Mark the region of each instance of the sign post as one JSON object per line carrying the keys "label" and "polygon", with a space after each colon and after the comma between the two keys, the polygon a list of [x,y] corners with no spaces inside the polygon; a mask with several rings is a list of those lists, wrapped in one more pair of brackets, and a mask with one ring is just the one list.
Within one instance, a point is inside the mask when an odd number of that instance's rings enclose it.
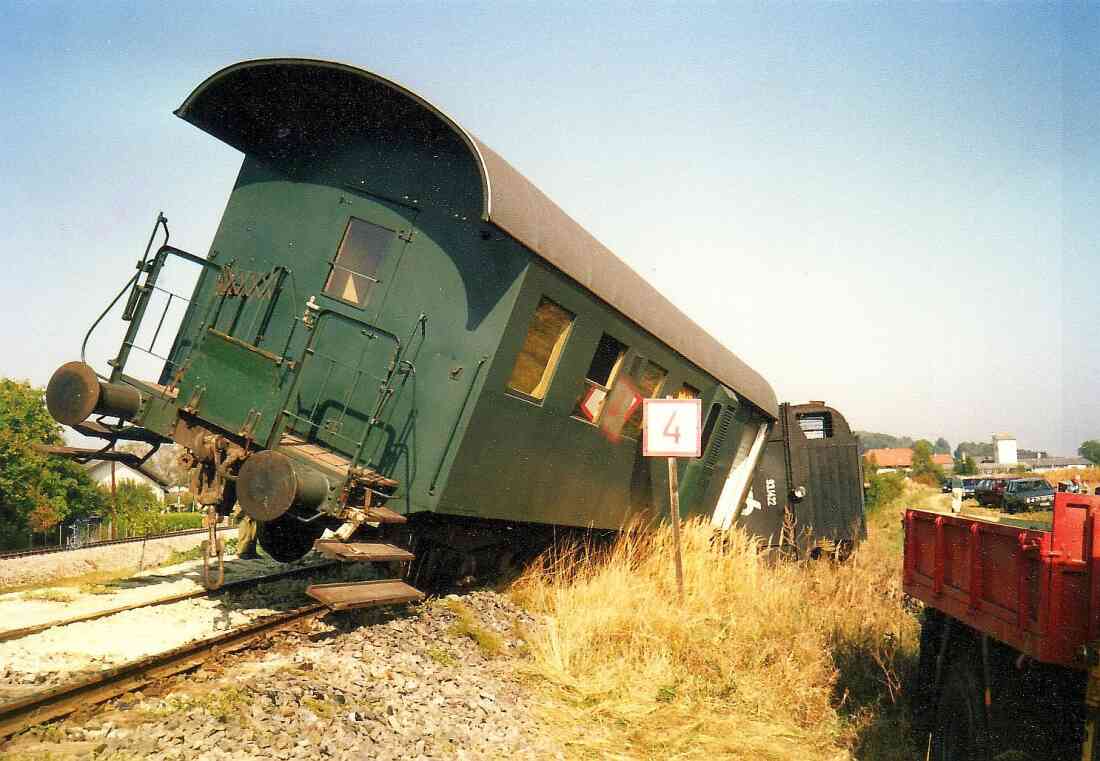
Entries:
{"label": "sign post", "polygon": [[667,458],[670,495],[670,519],[673,535],[675,570],[679,600],[683,602],[684,592],[680,530],[680,513],[677,457],[698,458],[701,454],[701,399],[675,399],[667,396],[665,399],[644,399],[643,404],[643,456]]}

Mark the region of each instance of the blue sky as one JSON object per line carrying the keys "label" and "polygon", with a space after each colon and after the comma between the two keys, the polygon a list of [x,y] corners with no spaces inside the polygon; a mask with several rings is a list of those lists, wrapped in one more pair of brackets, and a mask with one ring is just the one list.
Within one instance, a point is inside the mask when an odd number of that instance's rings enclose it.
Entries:
{"label": "blue sky", "polygon": [[[238,153],[171,115],[194,86],[222,66],[251,57],[307,55],[358,65],[402,82],[437,104],[500,153],[710,332],[766,376],[784,400],[826,399],[859,428],[922,436],[986,440],[994,431],[1015,431],[1022,446],[1070,454],[1084,438],[1100,438],[1100,333],[1097,329],[1100,270],[1100,12],[1095,7],[1021,4],[754,4],[190,3],[178,9],[151,3],[9,3],[0,32],[0,240],[8,266],[0,291],[9,319],[0,322],[0,373],[44,384],[55,367],[77,356],[85,329],[128,277],[158,209],[166,210],[178,246],[205,253],[241,160]],[[117,345],[119,323],[113,317],[91,346],[100,361]]]}

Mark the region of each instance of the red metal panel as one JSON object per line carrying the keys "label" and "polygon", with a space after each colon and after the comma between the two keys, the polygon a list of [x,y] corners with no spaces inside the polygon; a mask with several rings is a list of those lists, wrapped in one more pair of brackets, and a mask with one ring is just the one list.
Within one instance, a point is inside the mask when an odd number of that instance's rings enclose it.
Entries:
{"label": "red metal panel", "polygon": [[1056,497],[1051,531],[1045,531],[968,517],[914,510],[906,511],[903,523],[905,530],[904,586],[906,593],[1038,660],[1082,669],[1081,646],[1100,635],[1100,517],[1100,497],[1059,493]]}

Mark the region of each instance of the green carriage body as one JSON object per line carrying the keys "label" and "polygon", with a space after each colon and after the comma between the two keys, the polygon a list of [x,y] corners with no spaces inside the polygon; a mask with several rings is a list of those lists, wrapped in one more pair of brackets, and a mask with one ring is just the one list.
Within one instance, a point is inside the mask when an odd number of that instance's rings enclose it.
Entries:
{"label": "green carriage body", "polygon": [[[652,394],[669,395],[687,384],[702,398],[708,433],[702,458],[680,461],[683,515],[712,513],[725,487],[727,501],[739,499],[745,483],[726,484],[733,465],[759,455],[752,445],[777,416],[776,398],[766,381],[704,333],[495,154],[434,107],[399,85],[352,67],[315,61],[271,60],[236,64],[210,77],[184,103],[176,114],[246,154],[172,349],[156,384],[125,374],[126,346],[110,380],[140,390],[143,399],[132,423],[195,449],[196,431],[220,434],[252,452],[273,448],[328,476],[330,509],[341,498],[344,475],[364,468],[399,483],[385,504],[395,512],[616,529],[635,512],[665,508],[668,476],[663,459],[644,458],[637,436],[614,437],[576,412],[595,353],[611,336],[623,349],[611,387],[655,365],[666,373]],[[510,379],[537,312],[548,301],[572,319],[537,396],[510,388]],[[164,249],[151,262],[175,265]],[[135,320],[140,321],[145,304],[138,298]]]}

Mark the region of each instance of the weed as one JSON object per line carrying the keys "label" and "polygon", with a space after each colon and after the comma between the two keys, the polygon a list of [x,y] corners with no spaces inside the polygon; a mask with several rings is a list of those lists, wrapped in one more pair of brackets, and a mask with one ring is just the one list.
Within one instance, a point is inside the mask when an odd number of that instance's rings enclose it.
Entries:
{"label": "weed", "polygon": [[457,658],[448,652],[438,647],[433,647],[428,649],[427,654],[432,660],[441,665],[447,667],[456,667],[459,663]]}
{"label": "weed", "polygon": [[62,589],[50,588],[35,590],[22,593],[22,598],[26,600],[41,601],[61,603],[72,603],[76,598],[74,593]]}
{"label": "weed", "polygon": [[310,710],[318,717],[322,719],[330,719],[334,714],[336,709],[333,704],[316,698],[311,696],[306,696],[301,699],[301,704]]}
{"label": "weed", "polygon": [[151,719],[167,717],[178,713],[201,709],[217,720],[224,722],[241,714],[241,710],[250,700],[248,691],[235,687],[226,687],[199,694],[187,694],[171,695],[161,700],[153,706],[142,710],[143,718]]}
{"label": "weed", "polygon": [[659,702],[666,703],[670,703],[674,701],[676,697],[676,686],[662,686],[657,690],[656,699]]}
{"label": "weed", "polygon": [[449,627],[448,632],[451,636],[467,638],[474,642],[486,657],[495,657],[503,653],[505,649],[505,643],[500,635],[480,624],[472,610],[458,600],[444,600],[443,607],[450,611],[456,616],[457,620]]}
{"label": "weed", "polygon": [[195,560],[201,559],[202,555],[202,545],[185,550],[172,550],[162,565],[165,566],[170,566]]}
{"label": "weed", "polygon": [[86,583],[80,585],[78,589],[80,593],[94,595],[105,595],[114,594],[118,592],[117,588],[103,584]]}

